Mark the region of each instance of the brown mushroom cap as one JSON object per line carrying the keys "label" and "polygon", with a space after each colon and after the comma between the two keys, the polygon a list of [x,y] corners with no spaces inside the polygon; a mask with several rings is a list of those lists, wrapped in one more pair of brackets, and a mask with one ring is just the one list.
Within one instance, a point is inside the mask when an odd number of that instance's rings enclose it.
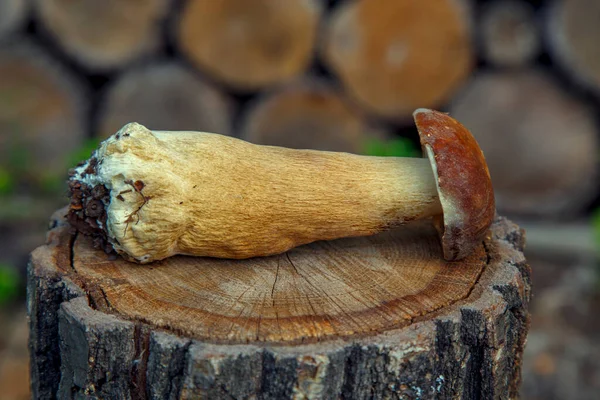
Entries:
{"label": "brown mushroom cap", "polygon": [[438,217],[434,222],[440,234],[445,259],[450,261],[464,258],[480,243],[491,224],[495,214],[494,194],[490,176],[483,154],[472,134],[459,122],[444,113],[427,109],[417,109],[413,115],[419,134],[423,152],[427,154],[432,166],[444,217]]}

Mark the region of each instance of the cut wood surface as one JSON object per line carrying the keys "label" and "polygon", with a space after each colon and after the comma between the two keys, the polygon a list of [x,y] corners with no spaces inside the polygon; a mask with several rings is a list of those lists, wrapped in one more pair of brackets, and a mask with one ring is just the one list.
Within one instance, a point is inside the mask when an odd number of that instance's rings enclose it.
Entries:
{"label": "cut wood surface", "polygon": [[21,38],[11,43],[0,44],[0,165],[11,171],[20,170],[27,170],[31,172],[33,180],[42,179],[42,175],[54,173],[66,174],[67,157],[82,145],[87,133],[86,113],[87,103],[86,93],[80,82],[40,49]]}
{"label": "cut wood surface", "polygon": [[484,72],[474,77],[472,81],[456,99],[450,108],[450,114],[464,124],[473,134],[484,151],[493,182],[499,210],[509,213],[558,217],[578,212],[591,201],[597,191],[598,141],[598,131],[592,110],[584,103],[568,95],[545,73],[539,70],[530,70],[521,72]]}
{"label": "cut wood surface", "polygon": [[29,0],[2,0],[0,3],[0,39],[15,31],[23,24],[29,10]]}
{"label": "cut wood surface", "polygon": [[339,151],[363,154],[369,139],[384,139],[388,137],[383,130],[370,126],[360,112],[353,107],[331,86],[315,82],[308,83],[304,82],[279,89],[262,97],[249,107],[241,132],[241,138],[257,144],[272,145],[300,149],[312,149],[332,151]]}
{"label": "cut wood surface", "polygon": [[119,67],[143,55],[156,51],[161,44],[161,26],[171,5],[171,0],[146,0],[134,1],[110,0],[106,1],[86,0],[77,1],[63,0],[36,0],[37,17],[62,48],[71,56],[90,69],[105,69]]}
{"label": "cut wood surface", "polygon": [[250,2],[246,0],[214,0],[210,1],[189,1],[184,8],[176,29],[177,41],[182,52],[195,64],[232,87],[242,90],[253,90],[287,80],[302,73],[311,61],[322,5],[316,0],[259,0]]}
{"label": "cut wood surface", "polygon": [[444,262],[436,230],[426,222],[407,226],[378,236],[313,243],[276,256],[235,261],[179,256],[141,267],[94,250],[86,236],[72,236],[63,219],[65,208],[54,215],[47,244],[33,252],[28,274],[28,299],[31,328],[32,385],[34,397],[85,395],[101,398],[247,398],[386,398],[393,395],[427,398],[516,398],[520,381],[520,361],[528,325],[529,271],[522,254],[523,238],[516,225],[498,217],[488,237],[467,260],[452,263]]}
{"label": "cut wood surface", "polygon": [[597,42],[600,35],[600,2],[593,0],[569,0],[567,1],[554,1],[547,14],[546,29],[550,51],[556,61],[564,67],[571,75],[573,79],[600,93],[600,47]]}
{"label": "cut wood surface", "polygon": [[105,138],[113,134],[129,122],[137,122],[156,130],[180,130],[203,131],[231,135],[231,122],[233,118],[233,103],[231,99],[212,85],[176,62],[163,62],[129,70],[110,86],[102,102],[99,119],[99,137]]}
{"label": "cut wood surface", "polygon": [[370,111],[389,118],[398,119],[408,117],[417,107],[438,107],[456,90],[470,73],[473,61],[473,48],[470,38],[469,19],[462,3],[454,0],[426,0],[422,1],[400,0],[394,1],[378,0],[341,2],[328,23],[323,54],[325,62],[340,79],[352,96]]}
{"label": "cut wood surface", "polygon": [[541,33],[536,20],[533,7],[527,2],[520,0],[497,0],[484,6],[479,27],[481,44],[483,56],[489,63],[502,67],[515,67],[522,66],[530,62],[539,53],[541,45]]}

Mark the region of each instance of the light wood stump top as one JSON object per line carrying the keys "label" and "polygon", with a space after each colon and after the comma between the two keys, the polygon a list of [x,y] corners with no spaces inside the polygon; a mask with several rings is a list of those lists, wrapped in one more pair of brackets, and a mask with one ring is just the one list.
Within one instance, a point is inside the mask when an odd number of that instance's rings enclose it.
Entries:
{"label": "light wood stump top", "polygon": [[90,239],[79,234],[74,240],[72,263],[74,280],[82,283],[100,310],[200,339],[217,342],[237,343],[256,342],[312,342],[334,337],[367,334],[407,325],[416,319],[467,297],[486,265],[487,255],[483,244],[467,259],[454,264],[443,260],[438,235],[430,223],[416,223],[377,236],[343,239],[306,245],[276,256],[243,260],[232,260],[178,256],[143,266],[120,259],[113,260],[101,251],[93,249]]}

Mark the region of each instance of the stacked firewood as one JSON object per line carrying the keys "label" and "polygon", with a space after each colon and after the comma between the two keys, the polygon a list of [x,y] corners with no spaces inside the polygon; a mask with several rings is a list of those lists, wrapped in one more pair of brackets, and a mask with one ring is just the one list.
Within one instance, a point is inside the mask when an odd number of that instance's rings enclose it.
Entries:
{"label": "stacked firewood", "polygon": [[548,1],[390,0],[149,0],[130,1],[3,0],[0,4],[0,167],[14,171],[9,162],[21,149],[27,153],[27,167],[18,178],[33,185],[48,175],[66,172],[65,159],[91,138],[103,139],[134,120],[157,130],[199,130],[238,136],[255,143],[365,153],[373,142],[388,142],[402,136],[418,148],[411,121],[411,112],[420,106],[448,111],[471,129],[485,151],[496,188],[500,211],[516,215],[580,215],[590,208],[597,196],[598,132],[596,117],[600,88],[600,2],[593,0]]}
{"label": "stacked firewood", "polygon": [[[0,0],[0,232],[4,233],[0,251],[0,262],[25,265],[26,254],[43,240],[46,220],[53,210],[64,203],[66,171],[127,122],[136,121],[156,130],[193,130],[233,135],[255,143],[379,155],[416,155],[420,149],[410,114],[420,106],[447,111],[470,128],[486,154],[495,188],[499,213],[517,218],[529,230],[527,255],[533,265],[537,304],[533,304],[534,319],[526,355],[524,397],[550,398],[537,382],[548,382],[567,398],[592,398],[598,389],[589,377],[600,374],[596,361],[599,343],[553,358],[552,348],[569,349],[548,336],[548,323],[572,346],[582,344],[571,321],[589,305],[580,298],[598,299],[590,287],[595,282],[591,268],[576,268],[559,261],[577,254],[577,265],[590,265],[579,256],[592,257],[598,245],[592,241],[586,219],[600,203],[598,188],[600,91],[600,0],[77,0]],[[569,332],[551,317],[561,303],[568,312]],[[568,288],[545,296],[544,276]],[[556,225],[561,218],[570,224]]]}

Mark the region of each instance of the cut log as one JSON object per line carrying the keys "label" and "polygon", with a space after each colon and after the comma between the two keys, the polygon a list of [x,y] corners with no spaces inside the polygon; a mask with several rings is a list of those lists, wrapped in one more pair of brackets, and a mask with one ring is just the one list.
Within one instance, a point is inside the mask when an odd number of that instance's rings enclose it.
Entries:
{"label": "cut log", "polygon": [[288,80],[302,73],[310,63],[317,32],[318,24],[322,6],[317,0],[259,0],[250,2],[246,0],[213,0],[211,1],[189,1],[176,28],[179,48],[193,63],[213,76],[234,88],[243,91],[250,91]]}
{"label": "cut log", "polygon": [[527,2],[520,0],[501,1],[497,0],[484,6],[479,26],[482,54],[485,60],[491,64],[501,67],[519,67],[530,63],[539,53],[541,45],[541,33],[538,27],[533,7]]}
{"label": "cut log", "polygon": [[521,72],[487,72],[477,75],[450,107],[451,115],[461,121],[472,132],[485,154],[494,185],[498,208],[502,212],[523,215],[561,217],[577,213],[591,201],[597,190],[598,166],[598,133],[593,112],[587,105],[563,92],[550,76],[539,70],[530,70]]}
{"label": "cut log", "polygon": [[360,154],[364,153],[368,139],[383,139],[387,136],[383,131],[369,125],[359,111],[355,109],[334,89],[325,83],[312,81],[294,84],[259,98],[257,102],[249,107],[240,137],[253,143],[303,149],[312,149],[332,151],[340,151]]}
{"label": "cut log", "polygon": [[22,26],[29,11],[29,0],[2,0],[0,3],[0,38],[7,36],[15,31]]}
{"label": "cut log", "polygon": [[325,62],[340,79],[351,95],[371,112],[393,119],[408,118],[416,108],[425,107],[436,108],[450,96],[470,73],[473,62],[473,48],[470,38],[470,26],[467,14],[459,2],[452,0],[428,0],[422,1],[400,0],[394,1],[379,0],[344,2],[334,12],[329,23],[323,54]]}
{"label": "cut log", "polygon": [[101,106],[98,134],[103,139],[113,134],[128,122],[137,122],[155,130],[176,130],[203,131],[230,135],[233,115],[233,100],[205,81],[176,62],[165,62],[131,70],[122,76],[110,86]]}
{"label": "cut log", "polygon": [[162,25],[170,8],[172,0],[149,0],[133,1],[112,0],[99,2],[95,0],[72,1],[64,0],[36,0],[36,14],[44,27],[64,50],[68,54],[89,69],[98,70],[117,68],[142,56],[157,51],[162,43]]}
{"label": "cut log", "polygon": [[555,60],[569,73],[574,80],[600,93],[600,47],[597,39],[600,35],[600,2],[593,0],[570,0],[568,1],[554,1],[547,13],[546,29],[550,51]]}
{"label": "cut log", "polygon": [[36,182],[48,175],[66,176],[68,157],[81,146],[87,135],[87,99],[84,87],[77,77],[64,70],[61,65],[27,40],[20,38],[0,46],[0,166],[17,175],[19,179],[24,179]]}
{"label": "cut log", "polygon": [[485,242],[467,259],[455,263],[444,262],[435,229],[428,223],[412,224],[383,235],[314,243],[277,256],[240,260],[197,258],[178,256],[142,267],[94,250],[87,237],[71,235],[63,219],[65,208],[54,216],[46,245],[33,252],[28,272],[28,299],[31,333],[30,340],[33,398],[86,396],[96,398],[288,398],[388,398],[394,396],[414,398],[514,398],[519,394],[521,357],[529,321],[527,309],[530,295],[530,271],[522,255],[523,239],[520,229],[505,219],[497,218]]}

